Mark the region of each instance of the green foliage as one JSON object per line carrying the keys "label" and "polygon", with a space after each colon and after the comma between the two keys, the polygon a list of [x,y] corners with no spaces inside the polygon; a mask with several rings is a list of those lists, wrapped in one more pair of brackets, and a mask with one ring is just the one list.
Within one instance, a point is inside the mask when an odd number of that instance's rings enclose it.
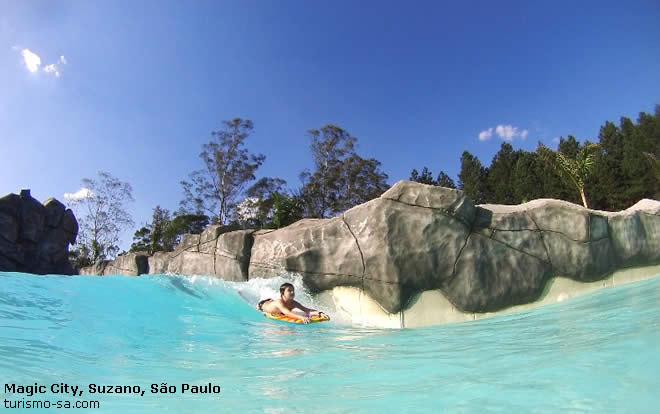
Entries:
{"label": "green foliage", "polygon": [[447,175],[444,171],[440,171],[437,178],[436,179],[435,185],[442,187],[450,188],[455,189],[456,187],[455,183],[452,178]]}
{"label": "green foliage", "polygon": [[130,250],[132,252],[146,252],[150,254],[160,251],[173,251],[180,241],[183,234],[200,234],[209,223],[209,216],[201,215],[193,215],[182,213],[171,218],[168,210],[155,206],[151,223],[147,224],[135,232]]}
{"label": "green foliage", "polygon": [[409,180],[424,184],[431,185],[436,185],[435,181],[433,178],[432,174],[425,165],[422,170],[421,174],[415,169],[412,170]]}
{"label": "green foliage", "polygon": [[286,180],[278,178],[265,177],[259,180],[246,191],[247,198],[237,205],[235,219],[238,224],[247,228],[263,228],[267,225],[273,214],[274,199],[273,195],[276,193],[285,193]]}
{"label": "green foliage", "polygon": [[75,249],[68,251],[68,257],[69,261],[74,268],[79,269],[83,267],[89,266],[93,264],[91,251],[88,246],[84,245],[79,245]]}
{"label": "green foliage", "polygon": [[487,198],[490,203],[505,204],[516,204],[520,202],[516,195],[514,184],[514,179],[517,163],[522,154],[522,151],[514,151],[511,143],[503,142],[500,149],[493,159],[487,173],[486,182],[488,189],[485,193],[487,194]]}
{"label": "green foliage", "polygon": [[537,149],[540,158],[550,165],[563,180],[580,194],[584,207],[588,208],[585,190],[585,183],[590,176],[594,169],[596,156],[596,152],[600,150],[599,144],[587,144],[576,152],[573,159],[561,152],[555,152],[546,147],[541,144]]}
{"label": "green foliage", "polygon": [[477,158],[467,151],[464,151],[461,158],[461,169],[458,176],[459,180],[459,188],[470,198],[478,204],[484,203],[489,201],[489,190],[487,186],[486,180],[488,173],[488,169],[484,168],[481,163]]}
{"label": "green foliage", "polygon": [[273,193],[272,195],[274,211],[271,226],[268,227],[279,228],[287,226],[303,218],[304,205],[301,199],[295,196],[289,196],[279,193]]}
{"label": "green foliage", "polygon": [[656,194],[660,191],[660,159],[656,158],[653,154],[647,152],[643,152],[644,155],[655,178]]}
{"label": "green foliage", "polygon": [[212,132],[213,140],[203,145],[203,149],[200,156],[205,167],[190,174],[190,181],[182,181],[184,199],[181,203],[182,208],[189,213],[201,214],[209,213],[214,223],[225,224],[231,220],[237,197],[241,195],[247,183],[255,179],[254,173],[264,162],[265,156],[261,154],[249,154],[247,149],[243,148],[244,142],[254,127],[252,121],[236,118],[231,121],[223,121],[224,129]]}
{"label": "green foliage", "polygon": [[409,180],[425,184],[438,186],[443,187],[452,188],[456,188],[454,181],[443,171],[440,172],[437,178],[434,181],[431,171],[425,166],[422,170],[421,174],[415,169],[412,170]]}
{"label": "green foliage", "polygon": [[300,191],[300,196],[303,201],[306,216],[321,218],[344,211],[349,208],[377,197],[387,188],[387,175],[380,171],[380,162],[374,159],[364,159],[355,153],[354,147],[357,139],[341,128],[334,125],[326,125],[319,130],[315,129],[308,131],[311,139],[311,150],[314,160],[315,168],[313,172],[305,171],[300,175],[303,185]]}

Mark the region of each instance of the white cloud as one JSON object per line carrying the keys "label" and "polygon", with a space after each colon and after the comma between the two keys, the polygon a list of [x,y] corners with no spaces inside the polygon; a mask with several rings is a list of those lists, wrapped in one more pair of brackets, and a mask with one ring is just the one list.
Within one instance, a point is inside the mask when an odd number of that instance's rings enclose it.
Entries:
{"label": "white cloud", "polygon": [[485,141],[492,137],[493,129],[492,127],[487,130],[481,131],[479,134],[479,140],[481,141]]}
{"label": "white cloud", "polygon": [[24,62],[28,70],[33,73],[38,71],[39,67],[41,63],[41,59],[39,56],[28,49],[24,49],[21,51],[22,57],[23,55]]}
{"label": "white cloud", "polygon": [[60,78],[60,74],[55,64],[52,64],[45,66],[43,70],[47,73],[53,73],[56,77]]}
{"label": "white cloud", "polygon": [[555,143],[559,144],[560,140],[560,137],[556,137],[552,139],[552,142]]}
{"label": "white cloud", "polygon": [[[12,46],[11,49],[20,52],[26,67],[31,73],[37,73],[42,63],[41,57],[34,52],[26,48],[21,48],[17,46]],[[61,70],[58,65],[66,65],[67,61],[64,56],[60,56],[57,62],[45,65],[42,69],[45,73],[54,75],[59,78],[61,74]]]}
{"label": "white cloud", "polygon": [[65,199],[71,201],[78,201],[84,199],[90,198],[93,194],[90,190],[84,187],[75,192],[76,193],[65,193],[64,196]]}
{"label": "white cloud", "polygon": [[509,124],[508,125],[500,124],[495,127],[491,127],[487,129],[480,132],[478,136],[480,141],[485,141],[491,138],[494,130],[497,135],[503,140],[507,141],[511,141],[516,138],[524,140],[529,136],[529,130],[525,129],[520,130],[520,129]]}

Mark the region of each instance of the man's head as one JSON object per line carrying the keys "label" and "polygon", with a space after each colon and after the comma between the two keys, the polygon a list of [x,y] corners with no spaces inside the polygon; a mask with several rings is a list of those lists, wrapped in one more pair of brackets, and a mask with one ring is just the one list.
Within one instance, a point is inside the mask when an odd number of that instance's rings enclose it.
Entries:
{"label": "man's head", "polygon": [[283,283],[280,287],[280,294],[282,298],[282,299],[286,300],[291,299],[295,296],[295,290],[294,286],[290,283]]}

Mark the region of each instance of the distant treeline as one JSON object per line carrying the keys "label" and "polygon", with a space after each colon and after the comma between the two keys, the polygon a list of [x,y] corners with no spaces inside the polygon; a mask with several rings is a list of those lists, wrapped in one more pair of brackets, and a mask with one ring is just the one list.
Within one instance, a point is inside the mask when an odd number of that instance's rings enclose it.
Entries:
{"label": "distant treeline", "polygon": [[[628,118],[622,117],[618,127],[610,121],[601,126],[597,142],[587,141],[581,145],[573,135],[560,138],[557,153],[561,154],[560,161],[544,158],[547,149],[540,143],[536,152],[514,150],[511,144],[505,142],[493,158],[489,167],[484,167],[477,157],[466,151],[461,155],[461,168],[458,178],[458,187],[477,203],[517,204],[540,198],[554,198],[582,204],[580,193],[576,190],[574,181],[561,175],[561,160],[568,164],[566,168],[575,168],[578,175],[584,173],[584,191],[589,202],[589,208],[610,211],[618,211],[629,207],[644,198],[660,199],[660,178],[658,174],[658,159],[660,155],[660,106],[656,106],[654,114],[640,113],[636,124]],[[410,179],[419,182],[450,187],[454,187],[453,181],[442,171],[436,180],[425,166],[421,173],[413,169]],[[580,161],[590,161],[589,171],[580,171]],[[588,146],[591,150],[589,160],[579,158]]]}
{"label": "distant treeline", "polygon": [[[289,189],[285,180],[274,177],[264,177],[256,181],[255,173],[267,158],[262,154],[250,154],[243,144],[253,129],[253,121],[237,118],[222,123],[221,129],[212,132],[212,139],[201,147],[201,168],[189,174],[188,180],[182,181],[183,197],[177,212],[155,206],[151,220],[135,232],[131,251],[172,251],[185,233],[199,233],[209,224],[229,225],[238,228],[280,228],[303,218],[320,218],[332,216],[379,196],[389,187],[380,162],[373,158],[362,158],[356,151],[357,138],[338,126],[330,124],[308,132],[314,169],[300,172],[301,186]],[[462,153],[458,185],[442,170],[435,179],[427,167],[412,170],[409,180],[428,184],[461,189],[477,203],[517,204],[540,198],[560,199],[602,210],[617,211],[627,208],[643,198],[660,199],[660,107],[656,105],[655,114],[640,113],[637,124],[623,116],[618,126],[609,121],[601,127],[597,142],[579,142],[572,136],[560,138],[556,152],[539,143],[536,152],[514,150],[511,144],[504,142],[488,168],[468,151]],[[119,232],[134,225],[124,205],[133,200],[131,185],[101,171],[98,179],[83,179],[86,196],[79,199],[79,243],[72,252],[72,260],[79,266],[114,257],[118,251]]]}

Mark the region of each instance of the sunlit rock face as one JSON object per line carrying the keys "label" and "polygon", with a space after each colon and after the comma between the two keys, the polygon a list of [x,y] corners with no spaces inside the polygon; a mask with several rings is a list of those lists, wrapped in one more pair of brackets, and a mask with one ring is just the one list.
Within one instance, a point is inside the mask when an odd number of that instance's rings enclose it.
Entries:
{"label": "sunlit rock face", "polygon": [[516,206],[476,205],[459,190],[437,187],[401,180],[378,198],[353,208],[336,217],[327,219],[307,219],[278,230],[238,230],[211,225],[203,234],[186,236],[174,252],[157,254],[141,259],[139,255],[125,255],[117,265],[108,264],[100,273],[109,274],[109,270],[126,269],[125,274],[162,273],[206,274],[236,281],[273,277],[292,272],[301,274],[306,287],[315,294],[341,287],[354,288],[376,301],[385,312],[392,314],[406,310],[421,293],[429,291],[439,292],[458,312],[485,313],[537,301],[551,277],[560,276],[582,283],[604,280],[616,270],[660,264],[660,201],[643,200],[625,211],[614,213],[591,210],[566,202],[555,200],[537,200]]}

